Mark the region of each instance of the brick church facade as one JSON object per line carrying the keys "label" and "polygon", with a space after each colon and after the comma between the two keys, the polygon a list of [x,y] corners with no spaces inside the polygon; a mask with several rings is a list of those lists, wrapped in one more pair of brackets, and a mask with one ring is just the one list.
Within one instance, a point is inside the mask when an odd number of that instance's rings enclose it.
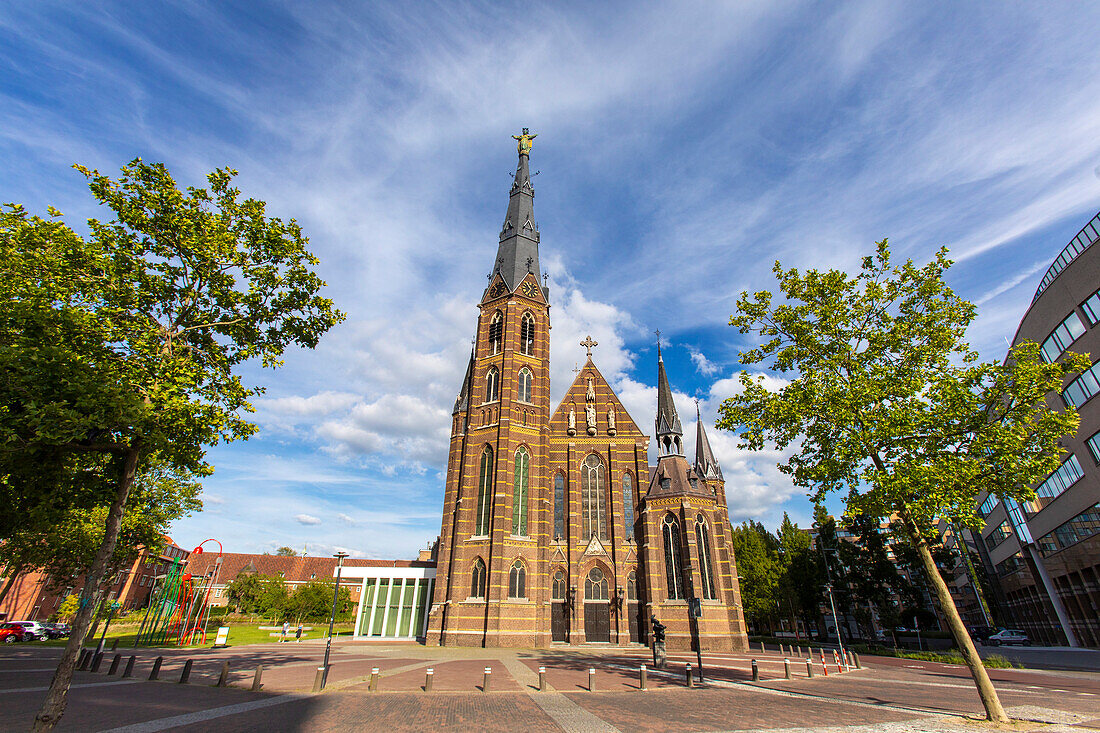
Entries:
{"label": "brick church facade", "polygon": [[492,274],[481,301],[474,347],[453,412],[436,585],[428,621],[428,645],[544,647],[554,644],[607,643],[617,645],[647,642],[651,615],[666,625],[669,650],[690,650],[698,639],[703,650],[743,650],[747,644],[722,473],[699,422],[694,466],[684,456],[683,435],[662,360],[658,358],[657,466],[648,465],[649,439],[625,409],[592,360],[593,341],[586,339],[588,358],[558,406],[550,405],[549,290],[539,282],[539,234],[534,217],[529,162],[532,135],[525,130],[519,139],[519,160]]}

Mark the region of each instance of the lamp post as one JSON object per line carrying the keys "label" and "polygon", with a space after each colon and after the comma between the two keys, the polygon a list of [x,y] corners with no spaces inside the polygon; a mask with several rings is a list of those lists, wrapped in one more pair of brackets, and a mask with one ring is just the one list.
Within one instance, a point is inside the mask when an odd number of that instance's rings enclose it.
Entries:
{"label": "lamp post", "polygon": [[[843,642],[839,623],[836,611],[831,574],[827,557],[828,550],[824,547],[823,543],[821,543],[822,554],[824,558],[828,581],[825,586],[829,596],[831,610],[838,639],[838,644],[841,657],[843,658],[844,652]],[[831,552],[837,552],[835,549]]]}
{"label": "lamp post", "polygon": [[324,658],[321,688],[323,690],[327,682],[327,676],[329,669],[329,663],[334,621],[336,610],[342,570],[342,563],[348,553],[341,551],[334,555],[337,559],[337,564],[336,583],[334,589],[334,595],[332,609],[330,616],[330,623]]}

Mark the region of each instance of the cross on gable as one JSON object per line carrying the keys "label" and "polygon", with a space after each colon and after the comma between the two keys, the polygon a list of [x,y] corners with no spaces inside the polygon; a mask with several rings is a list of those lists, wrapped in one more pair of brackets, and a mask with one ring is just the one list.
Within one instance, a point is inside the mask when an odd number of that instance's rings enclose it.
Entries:
{"label": "cross on gable", "polygon": [[585,340],[580,342],[580,345],[586,347],[587,356],[591,358],[592,348],[598,346],[598,342],[593,340],[589,334]]}
{"label": "cross on gable", "polygon": [[575,367],[573,371],[577,375],[580,371],[579,363],[575,363]]}

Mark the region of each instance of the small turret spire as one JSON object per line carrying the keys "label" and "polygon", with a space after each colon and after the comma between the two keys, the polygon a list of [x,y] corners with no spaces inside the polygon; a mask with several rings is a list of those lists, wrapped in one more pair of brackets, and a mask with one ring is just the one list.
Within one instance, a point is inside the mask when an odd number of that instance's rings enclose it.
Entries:
{"label": "small turret spire", "polygon": [[719,463],[715,458],[705,432],[699,408],[699,402],[696,398],[697,418],[697,427],[695,469],[696,473],[701,477],[708,480],[724,480]]}
{"label": "small turret spire", "polygon": [[657,413],[655,423],[655,433],[658,444],[658,458],[669,456],[683,456],[682,437],[683,433],[681,424],[677,413],[668,381],[659,344],[658,345],[658,396]]}

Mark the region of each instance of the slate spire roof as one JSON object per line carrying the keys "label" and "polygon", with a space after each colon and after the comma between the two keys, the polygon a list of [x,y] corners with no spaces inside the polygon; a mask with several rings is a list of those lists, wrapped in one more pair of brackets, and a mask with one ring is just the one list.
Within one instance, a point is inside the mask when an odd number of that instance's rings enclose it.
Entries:
{"label": "slate spire roof", "polygon": [[458,414],[466,409],[469,403],[469,390],[474,363],[474,352],[472,348],[466,372],[461,386],[459,395],[456,399],[453,410],[452,415]]}
{"label": "slate spire roof", "polygon": [[714,456],[705,432],[698,406],[697,404],[697,427],[695,469],[696,473],[701,477],[708,480],[724,480],[719,463]]}
{"label": "slate spire roof", "polygon": [[683,432],[680,420],[677,413],[666,374],[660,347],[658,344],[658,396],[657,413],[655,423],[655,433],[659,447],[659,456],[670,455],[682,455],[682,438]]}
{"label": "slate spire roof", "polygon": [[515,178],[510,191],[509,204],[501,232],[497,255],[493,268],[493,274],[500,273],[509,291],[514,291],[529,271],[538,278],[540,273],[538,254],[539,234],[534,218],[533,205],[534,192],[530,178],[528,152],[520,152]]}

